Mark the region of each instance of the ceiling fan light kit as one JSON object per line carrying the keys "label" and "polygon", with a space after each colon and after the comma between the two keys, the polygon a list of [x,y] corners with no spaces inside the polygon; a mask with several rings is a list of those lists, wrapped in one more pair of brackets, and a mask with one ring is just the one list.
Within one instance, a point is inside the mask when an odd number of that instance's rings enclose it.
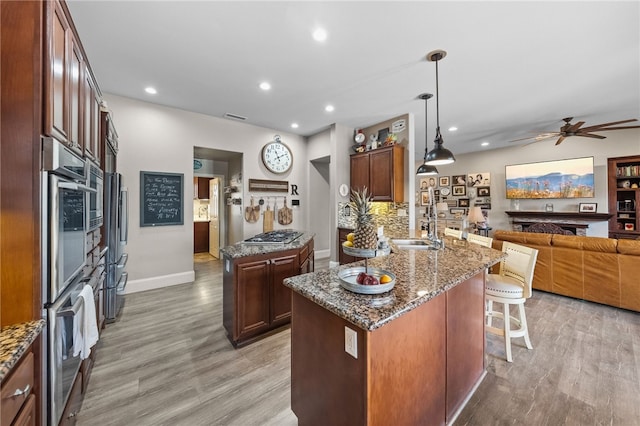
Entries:
{"label": "ceiling fan light kit", "polygon": [[446,51],[438,49],[428,53],[427,56],[427,60],[436,63],[436,101],[437,121],[436,136],[434,141],[435,145],[434,149],[425,155],[425,165],[445,165],[455,162],[455,158],[449,150],[443,147],[443,141],[440,130],[439,117],[439,89],[438,66],[438,62],[446,56]]}
{"label": "ceiling fan light kit", "polygon": [[436,167],[432,165],[426,164],[428,152],[428,138],[427,123],[428,125],[427,116],[427,102],[433,95],[429,93],[425,93],[420,95],[419,94],[419,98],[425,101],[425,146],[424,163],[417,168],[416,175],[421,176],[433,175],[437,175],[438,171]]}

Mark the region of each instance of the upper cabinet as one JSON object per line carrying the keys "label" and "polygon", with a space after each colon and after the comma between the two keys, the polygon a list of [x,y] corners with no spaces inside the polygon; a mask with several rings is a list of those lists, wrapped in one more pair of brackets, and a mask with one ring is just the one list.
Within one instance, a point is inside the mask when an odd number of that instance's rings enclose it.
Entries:
{"label": "upper cabinet", "polygon": [[609,221],[609,238],[626,238],[635,239],[640,238],[640,156],[631,156],[627,157],[608,158],[608,194],[609,212],[615,214]]}
{"label": "upper cabinet", "polygon": [[46,2],[46,12],[49,17],[45,47],[44,76],[44,134],[58,139],[80,154],[99,162],[98,137],[99,127],[99,92],[79,40],[75,33],[62,4],[58,1]]}
{"label": "upper cabinet", "polygon": [[385,202],[404,202],[404,147],[397,144],[392,146],[380,148],[365,152],[351,155],[350,164],[350,181],[352,189],[367,187],[372,197],[372,201]]}

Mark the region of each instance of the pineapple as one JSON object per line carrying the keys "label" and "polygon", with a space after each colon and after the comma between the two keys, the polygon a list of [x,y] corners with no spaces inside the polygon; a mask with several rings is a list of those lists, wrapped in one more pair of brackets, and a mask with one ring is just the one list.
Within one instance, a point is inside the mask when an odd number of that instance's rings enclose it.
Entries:
{"label": "pineapple", "polygon": [[377,249],[377,233],[371,212],[371,198],[367,193],[367,188],[365,187],[361,190],[352,190],[352,196],[351,207],[356,216],[356,227],[354,233],[354,237],[353,244],[354,248],[367,249]]}

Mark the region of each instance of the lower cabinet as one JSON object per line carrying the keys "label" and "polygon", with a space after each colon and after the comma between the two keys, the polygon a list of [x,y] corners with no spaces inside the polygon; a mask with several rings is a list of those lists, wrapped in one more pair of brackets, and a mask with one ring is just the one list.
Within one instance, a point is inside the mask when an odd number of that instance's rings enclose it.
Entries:
{"label": "lower cabinet", "polygon": [[337,246],[339,264],[345,264],[352,263],[363,259],[345,254],[342,249],[342,245],[347,239],[347,235],[352,232],[354,232],[353,229],[347,228],[338,228],[338,248]]}
{"label": "lower cabinet", "polygon": [[32,393],[26,400],[20,412],[16,418],[12,426],[34,426],[38,424],[36,416],[36,398]]}
{"label": "lower cabinet", "polygon": [[36,421],[35,411],[36,407],[35,400],[38,389],[36,385],[35,364],[35,357],[32,348],[29,348],[21,358],[5,380],[3,380],[0,390],[1,401],[0,404],[0,425],[36,425]]}
{"label": "lower cabinet", "polygon": [[209,252],[209,222],[194,222],[194,253]]}
{"label": "lower cabinet", "polygon": [[313,271],[313,239],[301,249],[293,249],[261,255],[256,255],[233,259],[225,255],[224,259],[223,288],[223,324],[233,345],[238,346],[248,343],[264,334],[289,323],[291,316],[291,290],[281,283],[286,278]]}

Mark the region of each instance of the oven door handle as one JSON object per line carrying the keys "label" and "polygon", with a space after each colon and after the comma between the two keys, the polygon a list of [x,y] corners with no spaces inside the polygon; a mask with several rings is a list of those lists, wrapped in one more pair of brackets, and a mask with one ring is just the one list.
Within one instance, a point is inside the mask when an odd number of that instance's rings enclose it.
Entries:
{"label": "oven door handle", "polygon": [[[84,299],[81,297],[77,297],[75,303],[69,308],[62,309],[57,312],[56,316],[60,317],[67,316],[75,316],[78,312],[80,308],[84,303]],[[98,278],[94,276],[92,277],[87,277],[80,279],[79,283],[85,282],[93,288],[92,282]]]}
{"label": "oven door handle", "polygon": [[61,182],[57,185],[61,188],[75,190],[87,192],[97,193],[97,190],[89,187],[88,186],[76,183],[65,182]]}

